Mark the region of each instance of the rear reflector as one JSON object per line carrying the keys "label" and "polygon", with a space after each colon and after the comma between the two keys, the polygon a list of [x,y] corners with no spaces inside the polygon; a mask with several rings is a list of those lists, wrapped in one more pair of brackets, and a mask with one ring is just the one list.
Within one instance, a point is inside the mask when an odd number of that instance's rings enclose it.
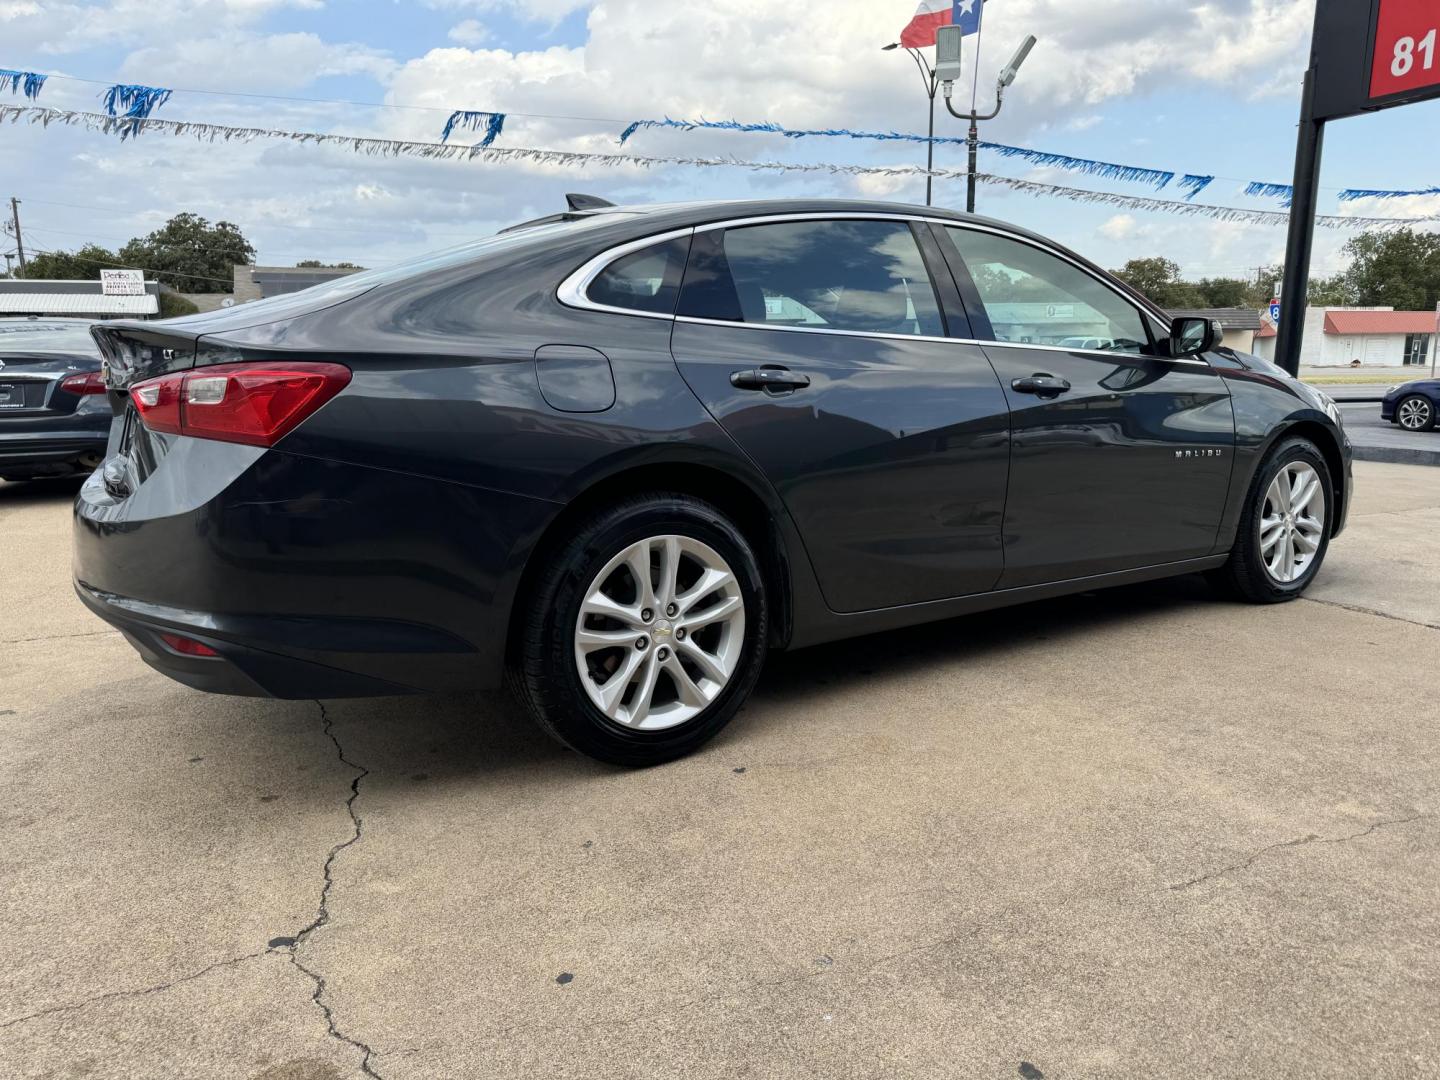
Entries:
{"label": "rear reflector", "polygon": [[96,395],[105,393],[106,389],[102,372],[101,371],[71,375],[61,380],[60,388],[67,392],[78,395]]}
{"label": "rear reflector", "polygon": [[351,380],[351,371],[343,365],[325,362],[282,362],[263,361],[209,366],[186,372],[170,374],[132,386],[130,395],[145,425],[153,431],[267,447],[276,443],[342,390]]}
{"label": "rear reflector", "polygon": [[161,633],[160,636],[163,642],[171,649],[177,653],[188,656],[201,657],[218,657],[217,651],[198,641],[178,635],[169,633]]}

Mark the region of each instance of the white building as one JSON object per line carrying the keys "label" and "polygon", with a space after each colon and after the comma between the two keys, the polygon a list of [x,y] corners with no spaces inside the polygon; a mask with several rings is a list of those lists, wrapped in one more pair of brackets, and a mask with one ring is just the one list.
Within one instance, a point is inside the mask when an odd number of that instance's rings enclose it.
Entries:
{"label": "white building", "polygon": [[0,317],[31,316],[66,316],[98,319],[121,318],[153,318],[159,313],[159,284],[153,281],[141,282],[137,278],[138,291],[128,295],[105,294],[100,280],[0,279]]}
{"label": "white building", "polygon": [[[1397,311],[1392,308],[1328,308],[1308,307],[1306,313],[1304,337],[1300,362],[1303,367],[1353,367],[1393,367],[1429,365],[1437,345],[1437,314],[1433,311]],[[1272,329],[1265,329],[1257,336],[1254,352],[1263,358],[1274,360],[1276,338]]]}

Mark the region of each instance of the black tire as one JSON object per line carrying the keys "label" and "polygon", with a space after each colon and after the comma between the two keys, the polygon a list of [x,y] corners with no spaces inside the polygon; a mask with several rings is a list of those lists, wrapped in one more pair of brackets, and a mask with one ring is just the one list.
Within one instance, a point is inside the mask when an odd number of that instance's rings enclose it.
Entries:
{"label": "black tire", "polygon": [[[1211,582],[1224,594],[1256,604],[1280,603],[1298,598],[1313,580],[1323,563],[1333,529],[1336,496],[1332,477],[1325,459],[1314,444],[1302,437],[1283,440],[1270,451],[1255,476],[1242,513],[1234,546],[1225,565],[1210,573]],[[1301,575],[1292,582],[1278,582],[1266,568],[1261,552],[1259,525],[1269,488],[1276,475],[1287,466],[1300,460],[1314,468],[1320,479],[1325,500],[1324,526],[1318,550]]]}
{"label": "black tire", "polygon": [[[1397,403],[1394,415],[1394,422],[1404,430],[1419,432],[1431,431],[1435,428],[1437,420],[1436,408],[1429,398],[1419,394],[1407,396]],[[1425,409],[1428,419],[1418,427],[1406,427],[1400,423],[1400,416],[1405,405],[1412,402],[1418,403]]]}
{"label": "black tire", "polygon": [[[757,560],[746,538],[718,509],[700,499],[677,493],[655,493],[629,497],[582,522],[562,548],[538,556],[547,561],[526,594],[516,601],[524,606],[515,624],[518,636],[509,673],[510,688],[542,729],[564,745],[596,759],[621,766],[638,767],[661,764],[693,752],[724,728],[746,701],[760,673],[768,642],[767,595]],[[725,559],[735,576],[744,603],[745,630],[737,664],[723,690],[697,716],[677,726],[654,732],[626,728],[606,717],[587,695],[574,659],[574,633],[586,591],[605,565],[624,548],[648,537],[671,534],[687,536],[709,546]]]}

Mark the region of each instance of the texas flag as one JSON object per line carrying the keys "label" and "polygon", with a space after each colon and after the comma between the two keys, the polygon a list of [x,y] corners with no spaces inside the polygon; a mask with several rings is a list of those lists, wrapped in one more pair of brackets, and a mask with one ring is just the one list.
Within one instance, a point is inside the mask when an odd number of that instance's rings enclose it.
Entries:
{"label": "texas flag", "polygon": [[984,0],[921,0],[913,18],[901,33],[900,44],[906,48],[920,48],[934,46],[936,38],[936,29],[951,24],[961,26],[965,35],[979,32]]}

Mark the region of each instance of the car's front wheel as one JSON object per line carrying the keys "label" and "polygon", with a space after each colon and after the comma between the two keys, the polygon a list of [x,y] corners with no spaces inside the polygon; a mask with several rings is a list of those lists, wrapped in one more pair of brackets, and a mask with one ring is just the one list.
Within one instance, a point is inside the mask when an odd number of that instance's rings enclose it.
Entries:
{"label": "car's front wheel", "polygon": [[768,639],[766,594],[758,562],[745,536],[712,505],[683,494],[656,494],[633,497],[588,519],[548,561],[523,603],[510,683],[541,727],[567,746],[603,761],[630,766],[656,765],[693,751],[721,730],[742,706],[758,676]]}
{"label": "car's front wheel", "polygon": [[1275,603],[1294,599],[1303,593],[1318,572],[1327,552],[1333,517],[1333,487],[1327,462],[1314,444],[1300,437],[1283,441],[1270,452],[1257,473],[1241,517],[1236,542],[1227,563],[1211,576],[1222,590],[1255,603]]}
{"label": "car's front wheel", "polygon": [[1419,394],[1403,398],[1396,407],[1395,422],[1404,429],[1412,431],[1428,431],[1434,429],[1436,422],[1436,410],[1429,399]]}

